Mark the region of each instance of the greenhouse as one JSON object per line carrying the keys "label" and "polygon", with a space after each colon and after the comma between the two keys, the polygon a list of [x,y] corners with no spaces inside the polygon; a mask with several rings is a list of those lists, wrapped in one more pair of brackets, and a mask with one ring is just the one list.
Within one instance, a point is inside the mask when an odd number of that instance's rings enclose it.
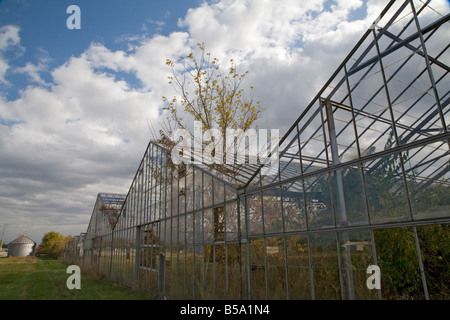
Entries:
{"label": "greenhouse", "polygon": [[[99,194],[86,233],[67,244],[66,257],[78,263],[95,267],[100,273],[125,285],[142,288],[170,299],[450,299],[450,106],[450,13],[437,13],[426,1],[390,1],[373,25],[363,36],[309,105],[300,107],[301,113],[273,151],[279,156],[274,174],[264,174],[265,163],[248,165],[228,164],[220,167],[196,162],[175,165],[171,160],[171,151],[152,140],[148,145],[127,195]],[[379,266],[380,285],[371,288],[369,266]]]}

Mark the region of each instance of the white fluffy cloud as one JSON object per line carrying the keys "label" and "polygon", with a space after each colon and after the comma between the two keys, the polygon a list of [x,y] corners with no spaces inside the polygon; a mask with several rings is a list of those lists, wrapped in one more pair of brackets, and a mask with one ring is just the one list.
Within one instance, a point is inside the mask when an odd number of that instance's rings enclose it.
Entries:
{"label": "white fluffy cloud", "polygon": [[8,84],[8,81],[6,79],[6,73],[9,69],[9,65],[7,60],[5,56],[6,51],[10,50],[14,48],[19,49],[20,52],[24,49],[19,46],[20,42],[19,29],[17,26],[10,25],[0,27],[0,84]]}
{"label": "white fluffy cloud", "polygon": [[[344,1],[298,1],[225,0],[212,3],[204,2],[200,7],[190,9],[184,19],[180,19],[179,25],[186,28],[189,32],[191,43],[206,43],[207,50],[223,61],[233,57],[241,69],[250,71],[246,81],[255,87],[257,98],[261,100],[266,111],[261,121],[261,127],[274,126],[283,130],[288,128],[336,68],[349,51],[371,24],[379,13],[370,11],[371,1],[368,5],[366,11],[362,0]],[[354,14],[359,8],[359,17]]]}
{"label": "white fluffy cloud", "polygon": [[[102,44],[92,43],[80,56],[72,57],[61,65],[49,71],[44,58],[37,64],[28,63],[12,72],[27,74],[31,84],[20,93],[20,97],[12,101],[0,96],[0,177],[2,181],[0,188],[0,215],[3,221],[13,227],[10,236],[26,231],[39,241],[44,232],[54,229],[60,232],[76,234],[85,231],[97,192],[126,193],[151,135],[147,123],[158,124],[163,92],[168,88],[167,79],[169,71],[165,65],[166,58],[175,58],[189,51],[186,42],[189,34],[175,32],[167,36],[156,36],[152,38],[142,38],[140,43],[128,52],[111,50]],[[1,28],[0,39],[0,54],[20,45],[20,29],[10,26]],[[4,64],[0,79],[6,84],[6,70],[11,69],[6,59],[0,59]],[[49,83],[43,81],[40,74],[47,71],[53,80]]]}

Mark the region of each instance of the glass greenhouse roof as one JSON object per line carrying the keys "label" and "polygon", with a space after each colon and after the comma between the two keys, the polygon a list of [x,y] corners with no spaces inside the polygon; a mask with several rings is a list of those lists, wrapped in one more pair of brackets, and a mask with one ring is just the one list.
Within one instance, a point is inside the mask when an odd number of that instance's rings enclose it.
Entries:
{"label": "glass greenhouse roof", "polygon": [[[367,160],[364,170],[373,171],[383,163],[384,159],[370,160],[414,147],[414,151],[402,154],[411,166],[405,168],[406,174],[413,174],[425,184],[429,181],[443,178],[448,184],[450,165],[444,159],[449,154],[450,94],[450,70],[449,41],[444,41],[450,32],[450,12],[439,13],[424,3],[414,13],[409,1],[391,1],[374,24],[364,35],[330,79],[303,112],[280,142],[280,171],[277,177],[261,176],[261,183],[266,185],[298,176],[305,176],[324,169]],[[246,185],[259,185],[259,179]],[[431,146],[429,141],[436,141]]]}

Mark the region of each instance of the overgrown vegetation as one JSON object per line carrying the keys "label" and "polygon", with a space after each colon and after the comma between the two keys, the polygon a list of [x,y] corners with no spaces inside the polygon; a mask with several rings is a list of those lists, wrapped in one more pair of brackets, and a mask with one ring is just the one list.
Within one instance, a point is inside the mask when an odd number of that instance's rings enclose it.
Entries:
{"label": "overgrown vegetation", "polygon": [[59,233],[54,231],[50,231],[45,234],[42,239],[41,243],[39,247],[39,252],[42,254],[46,254],[54,258],[58,258],[64,251],[65,246],[66,242],[70,240],[73,236],[65,236]]}

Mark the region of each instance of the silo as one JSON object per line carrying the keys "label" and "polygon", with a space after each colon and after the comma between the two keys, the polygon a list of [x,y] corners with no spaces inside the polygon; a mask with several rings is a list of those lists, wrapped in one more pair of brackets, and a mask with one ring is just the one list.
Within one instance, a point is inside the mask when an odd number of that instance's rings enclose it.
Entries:
{"label": "silo", "polygon": [[24,235],[19,236],[19,237],[8,244],[8,256],[15,257],[23,257],[32,256],[34,253],[34,251],[36,244],[33,240],[28,237]]}

